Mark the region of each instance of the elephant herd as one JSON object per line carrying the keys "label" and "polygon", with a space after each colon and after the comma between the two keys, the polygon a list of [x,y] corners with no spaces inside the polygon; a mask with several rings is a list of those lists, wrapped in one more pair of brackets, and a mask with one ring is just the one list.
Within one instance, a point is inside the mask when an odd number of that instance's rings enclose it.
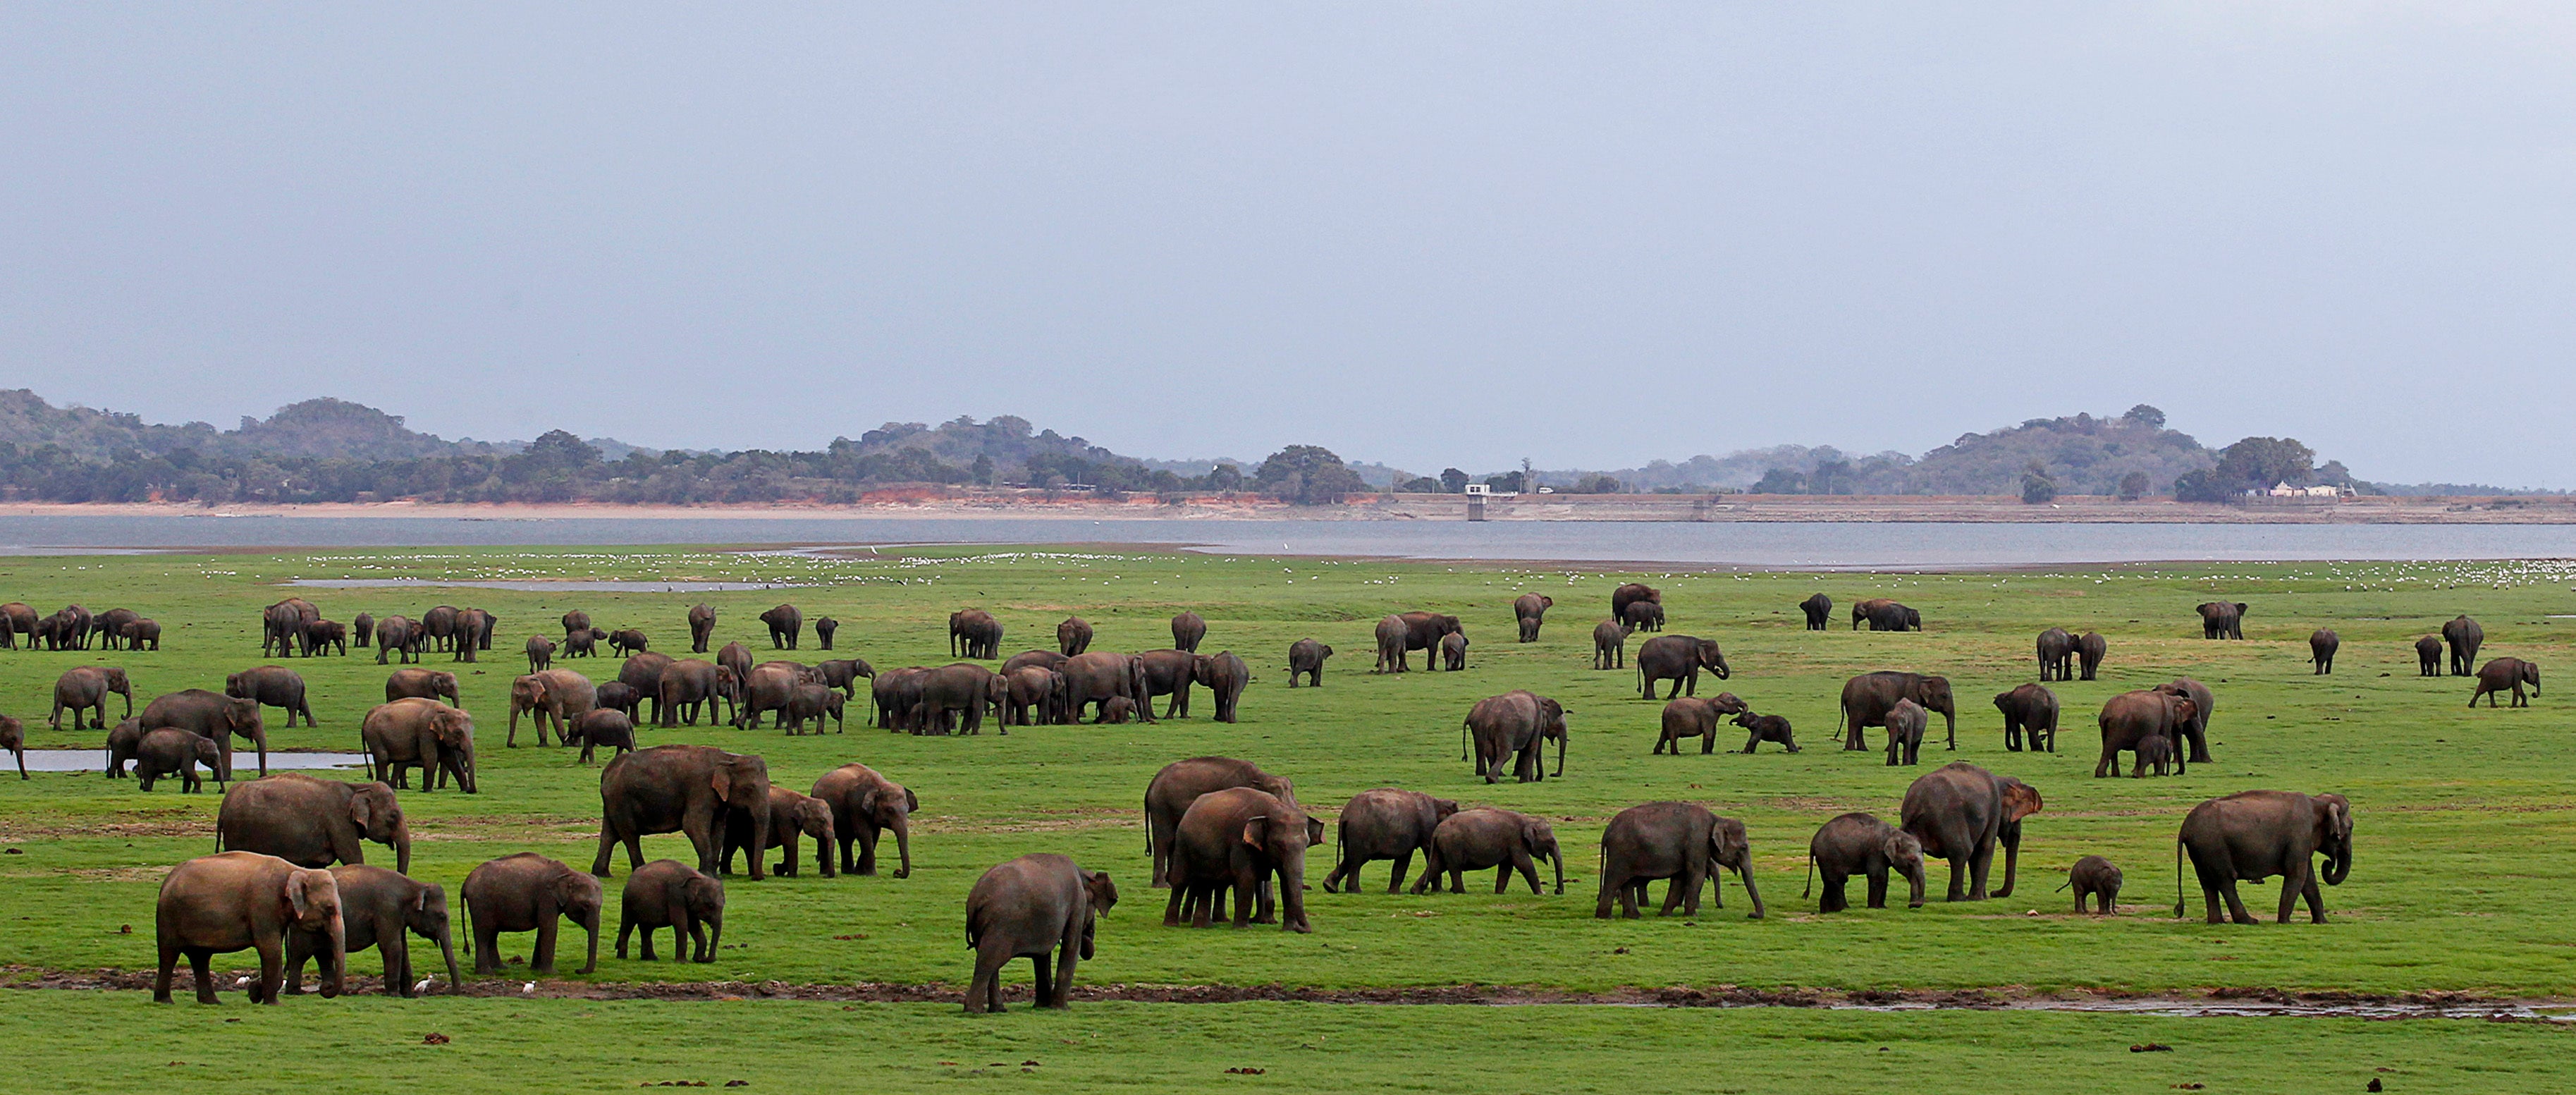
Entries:
{"label": "elephant herd", "polygon": [[23,601],[0,604],[0,650],[20,647],[20,636],[24,636],[24,648],[58,651],[99,649],[137,651],[160,649],[161,624],[130,609],[120,608],[95,613],[78,604],[70,604],[49,615],[40,615]]}

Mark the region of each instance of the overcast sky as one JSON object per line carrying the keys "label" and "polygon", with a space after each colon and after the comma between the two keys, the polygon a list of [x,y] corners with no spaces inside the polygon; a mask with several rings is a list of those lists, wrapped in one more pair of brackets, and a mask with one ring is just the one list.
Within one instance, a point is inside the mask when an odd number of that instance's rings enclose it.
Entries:
{"label": "overcast sky", "polygon": [[1784,442],[1914,451],[2029,418],[2154,403],[2206,443],[2291,434],[2368,478],[2573,486],[2576,5],[2311,3],[1750,5],[1030,4],[610,5],[5,4],[0,21],[0,382],[66,401],[220,424],[318,394],[370,402],[447,437],[524,438],[557,426],[659,447],[812,446],[886,422],[1013,414],[1140,456],[1250,456],[1302,442],[1414,469],[1609,466]]}

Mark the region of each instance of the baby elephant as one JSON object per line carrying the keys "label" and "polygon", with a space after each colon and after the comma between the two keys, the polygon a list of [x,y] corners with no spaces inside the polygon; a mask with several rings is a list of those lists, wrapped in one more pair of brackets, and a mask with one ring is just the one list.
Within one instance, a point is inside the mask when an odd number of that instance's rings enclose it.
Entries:
{"label": "baby elephant", "polygon": [[2172,739],[2164,735],[2151,735],[2140,740],[2135,749],[2136,760],[2130,778],[2141,778],[2151,768],[2158,777],[2168,775],[2168,769],[2177,762]]}
{"label": "baby elephant", "polygon": [[1721,720],[1726,716],[1748,714],[1749,706],[1731,693],[1721,693],[1712,698],[1677,697],[1669,701],[1661,712],[1661,733],[1653,753],[1680,755],[1680,744],[1683,739],[1698,738],[1702,740],[1702,755],[1713,753]]}
{"label": "baby elephant", "polygon": [[197,793],[203,783],[195,768],[202,763],[220,782],[222,778],[220,750],[214,741],[184,729],[165,727],[145,733],[136,747],[135,770],[142,791],[150,791],[157,777],[180,776],[184,793]]}
{"label": "baby elephant", "polygon": [[1299,687],[1299,677],[1304,677],[1311,686],[1320,687],[1323,662],[1333,654],[1333,648],[1307,637],[1293,644],[1289,652],[1289,688]]}
{"label": "baby elephant", "polygon": [[1129,722],[1136,714],[1136,703],[1127,697],[1121,696],[1112,696],[1100,702],[1096,724],[1123,724]]}
{"label": "baby elephant", "polygon": [[1925,869],[1922,845],[1916,837],[1865,813],[1846,813],[1822,825],[1811,840],[1809,862],[1809,893],[1813,893],[1815,874],[1821,870],[1825,886],[1818,912],[1831,914],[1848,908],[1844,884],[1852,874],[1865,874],[1868,880],[1868,908],[1885,908],[1890,869],[1902,874],[1909,882],[1909,909],[1923,906],[1925,894]]}
{"label": "baby elephant", "polygon": [[1041,853],[1022,856],[988,870],[969,891],[966,923],[966,942],[976,953],[976,965],[964,1003],[967,1014],[1004,1011],[998,980],[1002,967],[1015,958],[1026,957],[1033,962],[1036,1007],[1068,1008],[1071,983],[1079,961],[1094,957],[1097,918],[1110,910],[1118,900],[1118,891],[1107,873],[1085,871],[1064,855]]}
{"label": "baby elephant", "polygon": [[[584,713],[574,720],[567,742],[577,738],[583,747],[579,760],[586,764],[592,762],[596,748],[604,746],[612,748],[612,758],[636,749],[631,718],[628,712],[603,706]],[[607,686],[603,686],[601,691],[604,696]]]}
{"label": "baby elephant", "polygon": [[1534,896],[1543,893],[1534,862],[1542,858],[1552,861],[1556,877],[1555,894],[1563,895],[1563,856],[1551,827],[1542,819],[1493,807],[1458,811],[1442,821],[1434,831],[1424,874],[1416,883],[1412,892],[1438,891],[1441,874],[1448,874],[1450,892],[1463,894],[1463,872],[1497,867],[1495,893],[1505,893],[1516,870],[1527,882]]}
{"label": "baby elephant", "polygon": [[2099,915],[2115,915],[2117,910],[2117,896],[2123,881],[2122,871],[2105,858],[2097,855],[2089,855],[2076,862],[2069,872],[2067,883],[2059,887],[2060,892],[2072,887],[2075,895],[2075,908],[2078,913],[2086,912],[2087,896],[2095,896]]}
{"label": "baby elephant", "polygon": [[642,931],[641,959],[655,962],[653,936],[656,928],[672,929],[672,960],[711,963],[720,943],[725,895],[721,881],[677,860],[663,859],[648,864],[632,873],[622,892],[620,928],[616,944],[616,957],[627,959],[630,932]]}
{"label": "baby elephant", "polygon": [[1469,644],[1467,638],[1460,632],[1451,632],[1443,637],[1440,642],[1439,651],[1445,669],[1452,672],[1464,670],[1466,663],[1466,651]]}
{"label": "baby elephant", "polygon": [[1887,743],[1887,766],[1914,765],[1918,763],[1917,753],[1928,723],[1928,711],[1911,699],[1899,699],[1886,717]]}
{"label": "baby elephant", "polygon": [[1791,721],[1780,715],[1758,715],[1747,712],[1734,717],[1733,724],[1748,730],[1750,736],[1742,752],[1746,754],[1754,753],[1758,744],[1767,741],[1783,745],[1789,754],[1801,751],[1793,739]]}

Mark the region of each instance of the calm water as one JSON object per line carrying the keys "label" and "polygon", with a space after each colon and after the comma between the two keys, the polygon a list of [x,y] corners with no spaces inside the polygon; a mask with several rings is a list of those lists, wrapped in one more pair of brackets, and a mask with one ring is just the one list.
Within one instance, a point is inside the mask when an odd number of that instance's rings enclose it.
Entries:
{"label": "calm water", "polygon": [[2310,525],[1516,522],[1141,520],[839,518],[749,519],[528,519],[219,517],[0,517],[0,554],[60,553],[65,549],[232,547],[318,548],[507,545],[820,544],[1127,544],[1180,546],[1228,554],[1357,555],[1440,559],[1622,561],[1798,568],[2005,567],[2069,563],[2191,560],[2576,558],[2576,525]]}
{"label": "calm water", "polygon": [[[103,772],[105,765],[104,749],[27,749],[24,755],[28,772]],[[288,752],[271,751],[267,759],[269,770],[321,770],[360,767],[368,761],[367,755],[358,753]],[[237,750],[236,775],[246,770],[256,777],[258,760],[254,751]],[[0,752],[0,770],[5,770],[14,764],[8,753]]]}

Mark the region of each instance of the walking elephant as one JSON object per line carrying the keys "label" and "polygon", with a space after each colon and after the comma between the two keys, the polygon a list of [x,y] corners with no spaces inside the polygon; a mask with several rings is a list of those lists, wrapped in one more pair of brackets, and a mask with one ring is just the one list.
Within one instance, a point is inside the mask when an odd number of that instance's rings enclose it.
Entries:
{"label": "walking elephant", "polygon": [[1523,690],[1479,700],[1471,710],[1462,725],[1462,744],[1475,762],[1477,774],[1489,784],[1499,781],[1506,759],[1512,763],[1512,773],[1517,782],[1537,782],[1547,778],[1543,753],[1544,743],[1552,738],[1559,745],[1556,776],[1561,779],[1568,734],[1565,718],[1567,712],[1558,701]]}
{"label": "walking elephant", "polygon": [[707,653],[716,625],[716,614],[712,607],[699,602],[686,611],[686,623],[691,639],[691,652],[697,654]]}
{"label": "walking elephant", "polygon": [[498,974],[505,968],[498,945],[501,932],[536,932],[527,966],[530,973],[554,973],[559,919],[569,919],[588,933],[588,947],[581,975],[595,972],[604,896],[599,879],[579,873],[564,863],[529,851],[487,861],[473,869],[460,886],[469,924],[470,952],[478,975]]}
{"label": "walking elephant", "polygon": [[792,604],[780,604],[759,614],[759,618],[766,627],[774,649],[795,650],[800,642],[803,628],[803,618],[800,610]]}
{"label": "walking elephant", "polygon": [[835,636],[840,623],[834,617],[824,616],[814,621],[813,627],[818,641],[818,649],[825,651],[833,651]]}
{"label": "walking elephant", "polygon": [[2468,705],[2473,709],[2480,697],[2486,698],[2490,708],[2496,706],[2496,694],[2510,691],[2512,707],[2529,706],[2523,687],[2528,684],[2532,695],[2540,694],[2540,675],[2537,663],[2517,658],[2498,658],[2488,662],[2478,671],[2478,684]]}
{"label": "walking elephant", "polygon": [[1656,682],[1668,679],[1674,682],[1664,699],[1680,695],[1695,696],[1696,681],[1701,670],[1708,670],[1719,680],[1730,679],[1731,671],[1717,642],[1686,635],[1659,635],[1641,645],[1636,663],[1641,683],[1641,699],[1655,700]]}
{"label": "walking elephant", "polygon": [[1994,704],[2004,718],[2004,734],[2007,751],[2022,751],[2024,735],[2028,734],[2030,749],[2034,752],[2054,752],[2060,709],[2057,697],[2042,685],[2024,684],[1994,697]]}
{"label": "walking elephant", "polygon": [[2333,630],[2321,628],[2313,632],[2309,639],[2312,653],[2312,675],[2331,675],[2335,653],[2339,648],[2339,637]]}
{"label": "walking elephant", "polygon": [[1595,648],[1594,664],[1597,671],[1625,667],[1624,645],[1627,638],[1634,633],[1634,629],[1621,620],[1604,620],[1596,626],[1593,633]]}
{"label": "walking elephant", "polygon": [[[437,945],[449,974],[449,992],[457,992],[462,983],[451,926],[448,900],[442,886],[413,880],[398,872],[361,864],[344,864],[329,869],[340,894],[344,954],[377,948],[383,961],[385,993],[407,999],[418,995],[409,946],[409,935],[419,935]],[[301,994],[303,967],[308,960],[326,954],[332,941],[325,932],[295,929],[286,936],[284,993]]]}
{"label": "walking elephant", "polygon": [[417,767],[423,771],[421,791],[431,790],[451,777],[463,793],[475,794],[478,790],[471,715],[461,709],[417,697],[394,700],[371,709],[362,721],[362,742],[370,756],[371,777],[397,789],[409,789],[408,769]]}
{"label": "walking elephant", "polygon": [[[662,673],[676,660],[667,654],[647,652],[629,656],[621,663],[616,681],[636,690],[637,694],[652,702],[652,721],[659,723],[665,717],[659,697],[660,680]],[[723,664],[721,654],[718,663]]]}
{"label": "walking elephant", "polygon": [[389,676],[385,688],[386,702],[407,698],[443,699],[448,705],[460,707],[457,677],[451,672],[411,668],[397,669]]}
{"label": "walking elephant", "polygon": [[2138,754],[2130,777],[2141,778],[2150,761],[2145,744],[2150,739],[2165,739],[2179,757],[2185,729],[2198,712],[2188,696],[2156,690],[2139,690],[2117,695],[2106,701],[2096,720],[2101,732],[2102,747],[2094,777],[2118,776],[2118,753],[2133,750]]}
{"label": "walking elephant", "polygon": [[545,635],[530,635],[523,648],[528,666],[528,672],[535,673],[550,669],[554,654],[557,648],[556,644]]}
{"label": "walking elephant", "polygon": [[1808,859],[1811,894],[1816,873],[1822,873],[1824,885],[1818,913],[1832,913],[1847,910],[1846,881],[1853,875],[1866,876],[1868,909],[1885,909],[1891,872],[1909,882],[1908,908],[1920,908],[1926,901],[1926,867],[1922,843],[1914,836],[1867,813],[1852,812],[1839,815],[1821,826],[1811,840]]}
{"label": "walking elephant", "polygon": [[820,872],[826,878],[838,877],[832,803],[773,784],[769,789],[766,807],[767,828],[766,847],[755,847],[754,821],[760,808],[728,810],[726,814],[719,874],[732,874],[732,860],[737,851],[747,852],[750,858],[758,861],[771,848],[784,848],[784,854],[774,873],[793,878],[798,872],[798,838],[800,834],[813,838]]}
{"label": "walking elephant", "polygon": [[1085,871],[1064,855],[1036,852],[990,868],[969,890],[965,934],[977,957],[964,1004],[967,1014],[1002,1012],[1000,969],[1016,958],[1027,957],[1033,963],[1036,1007],[1066,1009],[1077,962],[1094,957],[1097,920],[1118,902],[1117,888],[1105,872]]}
{"label": "walking elephant", "polygon": [[[653,747],[619,755],[605,766],[601,779],[603,819],[592,875],[609,878],[611,853],[621,842],[626,847],[631,869],[643,865],[640,837],[677,831],[687,836],[698,856],[698,870],[718,874],[726,811],[743,810],[753,813],[752,846],[769,847],[769,774],[762,756],[731,753],[711,746],[675,744]],[[750,880],[759,881],[767,877],[763,857],[754,856],[749,867]]]}
{"label": "walking elephant", "polygon": [[1885,719],[1887,766],[1913,765],[1918,763],[1919,748],[1928,722],[1928,714],[1922,706],[1910,699],[1899,699]]}
{"label": "walking elephant", "polygon": [[1194,653],[1205,637],[1207,626],[1203,617],[1192,611],[1186,610],[1172,617],[1170,624],[1174,649]]}
{"label": "walking elephant", "polygon": [[1068,689],[1062,672],[1030,664],[1004,675],[1006,696],[1002,717],[1004,727],[1057,724],[1065,721],[1062,701]]}
{"label": "walking elephant", "polygon": [[1713,755],[1721,722],[1725,717],[1745,715],[1751,710],[1742,700],[1731,693],[1722,692],[1710,700],[1682,697],[1669,700],[1662,709],[1660,734],[1652,753],[1658,755],[1668,752],[1679,757],[1682,743],[1684,739],[1701,738],[1703,745],[1701,755]]}
{"label": "walking elephant", "polygon": [[266,777],[268,747],[257,700],[231,697],[201,689],[191,689],[159,696],[146,705],[139,719],[145,732],[166,727],[188,730],[215,742],[222,760],[221,778],[228,781],[233,778],[233,736],[249,738],[256,747],[260,774]]}
{"label": "walking elephant", "polygon": [[2242,618],[2248,607],[2246,603],[2212,601],[2195,606],[2202,620],[2205,639],[2243,639]]}
{"label": "walking elephant", "polygon": [[621,919],[615,949],[618,959],[627,958],[631,932],[641,931],[643,961],[657,961],[653,943],[654,932],[663,927],[672,929],[672,960],[711,964],[720,945],[725,896],[721,879],[698,871],[679,861],[666,859],[652,862],[632,872],[621,892]]}
{"label": "walking elephant", "polygon": [[91,712],[89,728],[104,729],[105,697],[112,693],[124,698],[124,716],[133,716],[131,685],[124,668],[104,666],[75,666],[61,673],[54,686],[52,712],[48,721],[49,727],[60,729],[60,715],[68,709],[74,716],[74,729],[80,729],[84,711]]}
{"label": "walking elephant", "polygon": [[[1950,862],[1947,902],[2009,897],[2014,887],[2023,819],[2044,808],[2040,795],[2024,782],[1963,762],[1954,762],[1916,779],[1907,789],[1901,805],[1901,827],[1920,842],[1925,855]],[[2002,885],[1988,894],[1988,880],[1993,852],[1999,843],[2006,852],[2006,873]]]}
{"label": "walking elephant", "polygon": [[1551,826],[1541,818],[1497,808],[1478,808],[1458,812],[1440,822],[1433,835],[1425,870],[1413,892],[1439,892],[1442,874],[1448,875],[1449,893],[1463,893],[1463,874],[1469,870],[1497,869],[1495,894],[1505,894],[1515,873],[1526,880],[1533,895],[1543,894],[1535,863],[1546,860],[1554,865],[1556,895],[1564,892],[1564,857]]}
{"label": "walking elephant", "polygon": [[1439,823],[1460,810],[1459,802],[1409,790],[1382,788],[1356,794],[1339,813],[1336,821],[1337,863],[1324,882],[1326,892],[1358,893],[1360,869],[1373,860],[1392,860],[1392,868],[1387,893],[1398,894],[1416,851],[1427,851]]}
{"label": "walking elephant", "polygon": [[352,642],[361,649],[369,647],[372,643],[376,628],[375,620],[370,613],[360,612],[351,621]]}
{"label": "walking elephant", "polygon": [[299,773],[281,773],[231,786],[223,797],[216,823],[217,849],[247,851],[277,856],[303,867],[327,867],[335,863],[364,864],[363,842],[372,841],[392,849],[397,857],[396,871],[408,875],[413,841],[393,788],[382,782],[356,782],[320,779]]}
{"label": "walking elephant", "polygon": [[1898,701],[1910,699],[1930,712],[1939,712],[1945,717],[1948,749],[1956,750],[1955,705],[1950,682],[1943,676],[1894,671],[1880,671],[1855,676],[1846,682],[1839,701],[1845,751],[1867,750],[1865,727],[1882,725]]}
{"label": "walking elephant", "polygon": [[649,636],[639,629],[625,628],[611,631],[607,637],[612,653],[621,657],[626,657],[647,652],[649,648]]}
{"label": "walking elephant", "polygon": [[[1258,789],[1238,786],[1210,792],[1193,800],[1174,827],[1168,864],[1170,893],[1163,925],[1179,926],[1186,912],[1193,927],[1207,927],[1220,914],[1229,892],[1234,903],[1232,927],[1276,919],[1284,931],[1312,932],[1303,902],[1305,852],[1323,838],[1323,826],[1294,803]],[[1269,900],[1257,895],[1275,881],[1278,909],[1274,914]]]}
{"label": "walking elephant", "polygon": [[1307,678],[1308,685],[1320,687],[1323,664],[1333,653],[1333,648],[1309,638],[1303,638],[1292,644],[1289,653],[1289,671],[1288,686],[1292,688],[1299,687],[1300,676]]}
{"label": "walking elephant", "polygon": [[2039,634],[2036,644],[2036,656],[2039,668],[2039,680],[2043,682],[2054,680],[2062,681],[2072,679],[2076,639],[2063,628],[2052,627]]}
{"label": "walking elephant", "polygon": [[387,664],[388,658],[398,656],[401,663],[410,664],[419,660],[425,635],[418,623],[406,617],[394,614],[376,624],[375,637],[379,665]]}
{"label": "walking elephant", "polygon": [[1823,631],[1828,629],[1833,607],[1832,598],[1822,593],[1814,593],[1798,604],[1804,616],[1807,631]]}
{"label": "walking elephant", "polygon": [[2453,676],[2472,676],[2471,666],[2475,664],[2484,637],[2482,627],[2472,618],[2462,615],[2442,625],[2441,633],[2450,653],[2450,671]]}
{"label": "walking elephant", "polygon": [[1623,810],[1611,820],[1601,839],[1601,878],[1594,917],[1609,920],[1615,900],[1626,918],[1637,919],[1648,881],[1670,879],[1660,915],[1671,915],[1678,907],[1686,916],[1696,916],[1702,884],[1714,882],[1716,906],[1723,909],[1723,887],[1718,868],[1734,869],[1752,904],[1751,919],[1764,917],[1764,906],[1751,874],[1752,863],[1745,828],[1737,819],[1720,817],[1694,803],[1666,801],[1642,804]]}
{"label": "walking elephant", "polygon": [[1294,806],[1297,802],[1292,781],[1285,777],[1271,775],[1250,762],[1224,756],[1200,756],[1166,764],[1149,783],[1143,802],[1148,824],[1149,856],[1152,862],[1151,889],[1168,886],[1169,864],[1178,824],[1192,802],[1206,794],[1230,788],[1254,788]]}
{"label": "walking elephant", "polygon": [[453,651],[456,634],[456,619],[460,610],[453,606],[440,605],[426,612],[421,620],[422,634],[432,651]]}
{"label": "walking elephant", "polygon": [[2439,636],[2427,635],[2417,639],[2414,646],[2419,662],[2419,677],[2437,677],[2443,675],[2444,642]]}
{"label": "walking elephant", "polygon": [[863,764],[847,763],[821,776],[812,787],[810,797],[823,802],[830,810],[833,836],[837,843],[841,874],[875,876],[877,847],[882,835],[891,832],[897,841],[899,865],[891,877],[908,879],[912,868],[909,850],[909,815],[920,807],[915,793]]}
{"label": "walking elephant", "polygon": [[1513,605],[1519,642],[1526,643],[1538,641],[1545,611],[1553,606],[1553,597],[1534,593],[1526,593],[1516,598]]}
{"label": "walking elephant", "polygon": [[325,998],[338,996],[343,988],[346,956],[341,901],[335,877],[328,871],[299,867],[278,857],[235,851],[200,857],[178,865],[162,882],[156,900],[157,972],[153,986],[156,1003],[172,1003],[171,984],[176,963],[183,954],[191,964],[199,1004],[218,1002],[207,962],[213,955],[256,949],[261,969],[249,992],[251,1002],[275,1004],[280,995],[288,933],[299,930],[317,933],[327,942],[318,952],[326,957],[321,992]]}
{"label": "walking elephant", "polygon": [[1078,616],[1068,618],[1057,625],[1056,633],[1060,652],[1064,657],[1070,658],[1085,653],[1093,639],[1094,631],[1091,624]]}
{"label": "walking elephant", "polygon": [[293,729],[297,715],[301,716],[308,728],[314,725],[305,682],[297,672],[272,664],[228,675],[224,692],[228,697],[252,699],[262,706],[282,708],[287,714],[286,728]]}
{"label": "walking elephant", "polygon": [[30,779],[25,766],[25,739],[23,722],[13,717],[0,715],[0,749],[6,749],[15,759],[22,780]]}
{"label": "walking elephant", "polygon": [[1758,714],[1747,712],[1732,719],[1733,724],[1748,731],[1748,739],[1741,752],[1751,755],[1760,743],[1767,741],[1782,745],[1787,753],[1797,753],[1801,751],[1794,740],[1792,723],[1786,718],[1776,714]]}
{"label": "walking elephant", "polygon": [[537,745],[544,745],[550,723],[558,742],[565,742],[573,720],[596,707],[596,689],[586,677],[572,670],[549,670],[515,678],[511,687],[511,708],[506,747],[515,748],[516,724],[521,713],[531,714]]}
{"label": "walking elephant", "polygon": [[2312,795],[2256,789],[2202,802],[2190,812],[2177,835],[2175,917],[2186,915],[2180,861],[2188,854],[2203,891],[2208,924],[2221,924],[2221,901],[2234,924],[2257,924],[2238,896],[2237,883],[2279,876],[2283,879],[2276,922],[2286,924],[2303,896],[2314,924],[2326,922],[2313,856],[2325,855],[2322,879],[2326,885],[2341,885],[2351,866],[2353,821],[2348,801],[2339,794]]}
{"label": "walking elephant", "polygon": [[1192,682],[1210,689],[1216,706],[1215,721],[1232,725],[1238,721],[1237,713],[1240,697],[1250,680],[1248,664],[1230,651],[1221,651],[1214,655],[1195,656],[1192,672]]}
{"label": "walking elephant", "polygon": [[719,704],[734,701],[737,708],[721,720],[729,724],[739,719],[739,705],[735,679],[730,669],[702,659],[677,659],[664,667],[655,685],[655,695],[663,727],[668,728],[683,724],[696,726],[702,712],[711,724],[719,721]]}
{"label": "walking elephant", "polygon": [[219,783],[226,780],[219,750],[212,741],[182,729],[166,727],[142,733],[132,750],[136,776],[142,791],[149,792],[157,780],[165,776],[177,776],[182,782],[182,793],[193,794],[200,790],[202,782],[196,771],[196,764],[204,764]]}

